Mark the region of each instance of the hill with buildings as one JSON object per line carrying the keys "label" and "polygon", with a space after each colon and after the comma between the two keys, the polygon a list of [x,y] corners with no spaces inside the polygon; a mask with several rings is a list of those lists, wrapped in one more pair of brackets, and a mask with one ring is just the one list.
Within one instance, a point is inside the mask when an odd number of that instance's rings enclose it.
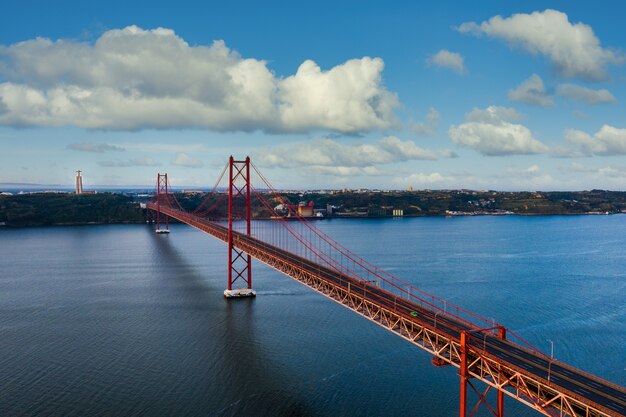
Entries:
{"label": "hill with buildings", "polygon": [[[456,190],[384,191],[368,190],[335,190],[331,191],[282,192],[283,201],[269,195],[265,198],[277,212],[272,214],[253,199],[252,212],[258,217],[268,217],[278,214],[287,215],[286,206],[291,207],[291,211],[305,212],[313,214],[319,213],[325,217],[377,217],[400,216],[444,216],[467,215],[501,215],[506,214],[529,215],[613,214],[626,212],[626,192],[597,190],[574,192],[512,192]],[[177,198],[186,209],[194,209],[206,197],[202,194],[196,193],[187,195],[183,193]],[[217,197],[213,197],[205,206],[214,206],[212,213],[215,218],[224,218],[227,213],[226,200],[219,202]]]}
{"label": "hill with buildings", "polygon": [[[489,215],[553,215],[626,213],[626,192],[597,190],[574,192],[512,192],[453,190],[389,191],[357,190],[294,192],[283,193],[283,200],[267,195],[266,199],[276,211],[272,212],[253,198],[252,217],[267,218],[278,215],[287,216],[289,212],[288,207],[311,216],[338,217],[444,216]],[[62,192],[0,194],[0,226],[14,227],[29,226],[126,223],[143,223],[148,220],[147,213],[139,205],[148,199],[147,194],[133,193],[118,193],[78,194]],[[227,199],[222,195],[215,195],[202,207],[212,207],[211,214],[212,219],[220,219],[227,216]],[[207,195],[197,192],[178,193],[177,198],[185,209],[192,210],[199,206]]]}
{"label": "hill with buildings", "polygon": [[356,190],[346,190],[321,193],[308,193],[290,197],[313,201],[315,207],[333,206],[336,214],[365,213],[369,216],[392,216],[395,209],[397,215],[410,216],[475,215],[519,214],[526,215],[536,215],[618,213],[626,212],[626,192],[621,192],[598,190],[574,192],[513,192],[454,190],[386,191]]}

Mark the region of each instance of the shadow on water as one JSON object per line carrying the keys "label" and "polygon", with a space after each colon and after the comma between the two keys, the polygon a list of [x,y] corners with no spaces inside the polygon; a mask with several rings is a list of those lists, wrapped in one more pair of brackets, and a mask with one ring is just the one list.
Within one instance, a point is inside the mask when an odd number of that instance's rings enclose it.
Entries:
{"label": "shadow on water", "polygon": [[[298,383],[292,376],[279,370],[264,351],[262,343],[256,335],[258,315],[254,313],[257,300],[253,298],[226,300],[222,295],[223,288],[216,285],[214,280],[201,276],[198,271],[179,251],[170,240],[172,236],[161,236],[152,233],[160,264],[175,272],[165,277],[175,279],[175,295],[184,308],[191,308],[207,326],[213,327],[213,331],[201,333],[205,351],[210,352],[215,350],[215,344],[219,343],[218,352],[212,354],[203,364],[208,368],[204,387],[205,393],[221,397],[211,403],[218,406],[210,411],[211,415],[226,416],[252,415],[257,416],[310,416],[315,415],[293,389]],[[219,274],[226,274],[225,267]],[[227,251],[224,247],[224,258]]]}

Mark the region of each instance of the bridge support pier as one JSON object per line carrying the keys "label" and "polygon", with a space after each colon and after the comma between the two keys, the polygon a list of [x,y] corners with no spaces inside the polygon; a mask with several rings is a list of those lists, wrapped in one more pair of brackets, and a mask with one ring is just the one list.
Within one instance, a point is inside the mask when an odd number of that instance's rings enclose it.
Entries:
{"label": "bridge support pier", "polygon": [[[228,286],[223,295],[227,298],[253,297],[257,294],[252,288],[252,279],[251,256],[236,248],[234,244],[233,221],[236,217],[245,221],[245,232],[239,231],[250,237],[251,232],[251,195],[250,172],[250,158],[248,157],[243,161],[235,161],[230,155],[229,164],[228,215]],[[241,281],[242,287],[233,289],[233,284],[238,281]],[[245,204],[241,204],[241,200],[245,200]]]}

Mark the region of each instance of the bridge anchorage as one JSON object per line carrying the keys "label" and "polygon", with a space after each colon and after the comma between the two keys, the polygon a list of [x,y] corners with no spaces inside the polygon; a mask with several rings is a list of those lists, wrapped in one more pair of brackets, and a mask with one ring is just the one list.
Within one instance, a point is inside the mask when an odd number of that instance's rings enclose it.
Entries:
{"label": "bridge anchorage", "polygon": [[[187,196],[174,194],[166,174],[158,174],[155,200],[146,206],[157,214],[157,233],[168,230],[168,217],[172,217],[224,242],[228,248],[228,287],[224,293],[226,297],[253,296],[251,258],[256,259],[386,329],[432,355],[433,365],[440,367],[452,366],[458,368],[459,384],[459,417],[472,417],[480,411],[499,417],[505,416],[505,398],[512,398],[546,416],[559,417],[626,417],[626,389],[559,361],[539,351],[510,329],[451,304],[401,280],[359,257],[299,215],[298,207],[276,191],[249,159],[239,160],[230,157],[214,187],[199,204]],[[472,397],[476,402],[472,409],[470,401]]]}

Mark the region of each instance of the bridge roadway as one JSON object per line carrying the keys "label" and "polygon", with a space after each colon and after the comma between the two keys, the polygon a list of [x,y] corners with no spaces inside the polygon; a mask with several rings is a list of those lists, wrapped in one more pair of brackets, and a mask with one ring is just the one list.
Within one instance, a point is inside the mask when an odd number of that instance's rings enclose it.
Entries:
{"label": "bridge roadway", "polygon": [[[444,337],[459,341],[461,331],[473,332],[468,341],[472,350],[483,352],[509,367],[531,375],[540,380],[547,386],[555,387],[586,404],[590,404],[611,416],[626,416],[626,389],[552,359],[542,354],[520,346],[510,341],[501,339],[488,331],[483,332],[450,315],[432,310],[412,301],[404,299],[373,284],[342,274],[337,271],[252,237],[233,231],[235,246],[241,250],[250,245],[261,249],[268,254],[280,259],[354,293],[363,293],[365,298],[389,310],[402,315],[407,319],[428,325]],[[174,209],[161,207],[162,212],[227,242],[228,229],[221,225]]]}

